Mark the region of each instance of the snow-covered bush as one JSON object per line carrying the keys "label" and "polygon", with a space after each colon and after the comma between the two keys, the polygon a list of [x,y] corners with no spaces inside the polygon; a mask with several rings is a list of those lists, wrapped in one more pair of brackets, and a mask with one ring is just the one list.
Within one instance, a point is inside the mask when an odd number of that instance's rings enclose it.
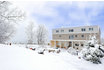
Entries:
{"label": "snow-covered bush", "polygon": [[94,36],[92,37],[91,37],[89,41],[87,41],[82,51],[81,50],[82,58],[83,58],[88,61],[90,61],[96,64],[102,63],[101,62],[100,58],[104,57],[104,49],[101,45],[97,44],[97,41],[95,36]]}
{"label": "snow-covered bush", "polygon": [[72,54],[73,55],[78,55],[78,50],[75,49],[71,47],[69,48],[68,49],[68,53]]}

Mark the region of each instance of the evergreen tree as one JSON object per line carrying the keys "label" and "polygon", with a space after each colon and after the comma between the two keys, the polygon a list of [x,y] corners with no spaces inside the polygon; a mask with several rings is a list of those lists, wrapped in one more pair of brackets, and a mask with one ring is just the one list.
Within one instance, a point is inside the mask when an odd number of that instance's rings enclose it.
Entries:
{"label": "evergreen tree", "polygon": [[100,45],[97,43],[96,36],[91,37],[90,35],[90,40],[86,42],[85,46],[81,52],[82,54],[82,58],[83,58],[88,61],[90,61],[96,64],[100,64],[101,62],[101,58],[104,57],[104,48]]}

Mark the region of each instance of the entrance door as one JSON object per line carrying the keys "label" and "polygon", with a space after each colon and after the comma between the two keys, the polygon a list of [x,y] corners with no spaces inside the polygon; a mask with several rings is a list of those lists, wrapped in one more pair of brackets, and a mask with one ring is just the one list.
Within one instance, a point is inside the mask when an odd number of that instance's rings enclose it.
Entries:
{"label": "entrance door", "polygon": [[55,45],[54,41],[51,41],[51,46],[54,47]]}
{"label": "entrance door", "polygon": [[69,42],[68,48],[71,47],[72,47],[72,42]]}
{"label": "entrance door", "polygon": [[56,47],[60,47],[59,42],[60,41],[56,41]]}
{"label": "entrance door", "polygon": [[64,48],[64,43],[62,41],[61,46],[61,48]]}

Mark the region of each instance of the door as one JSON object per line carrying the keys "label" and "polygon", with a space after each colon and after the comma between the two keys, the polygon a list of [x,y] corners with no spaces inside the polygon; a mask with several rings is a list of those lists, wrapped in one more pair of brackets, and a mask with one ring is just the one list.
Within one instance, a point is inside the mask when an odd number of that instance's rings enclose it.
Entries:
{"label": "door", "polygon": [[68,48],[71,47],[72,47],[72,42],[69,42]]}

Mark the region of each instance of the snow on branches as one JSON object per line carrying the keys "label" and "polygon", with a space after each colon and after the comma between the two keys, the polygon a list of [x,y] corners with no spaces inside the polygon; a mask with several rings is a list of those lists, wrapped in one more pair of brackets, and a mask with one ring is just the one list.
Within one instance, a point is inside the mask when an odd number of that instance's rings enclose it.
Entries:
{"label": "snow on branches", "polygon": [[0,1],[0,43],[3,43],[9,39],[10,39],[10,38],[14,33],[15,32],[14,23],[16,23],[22,19],[23,19],[25,14],[23,13],[25,12],[23,12],[17,8],[16,8],[12,5],[13,4],[7,1]]}
{"label": "snow on branches", "polygon": [[90,61],[96,64],[100,64],[101,62],[101,58],[104,57],[104,48],[100,45],[97,43],[96,36],[92,36],[94,37],[90,37],[90,40],[86,42],[86,43],[82,51],[81,50],[82,58],[88,61]]}

